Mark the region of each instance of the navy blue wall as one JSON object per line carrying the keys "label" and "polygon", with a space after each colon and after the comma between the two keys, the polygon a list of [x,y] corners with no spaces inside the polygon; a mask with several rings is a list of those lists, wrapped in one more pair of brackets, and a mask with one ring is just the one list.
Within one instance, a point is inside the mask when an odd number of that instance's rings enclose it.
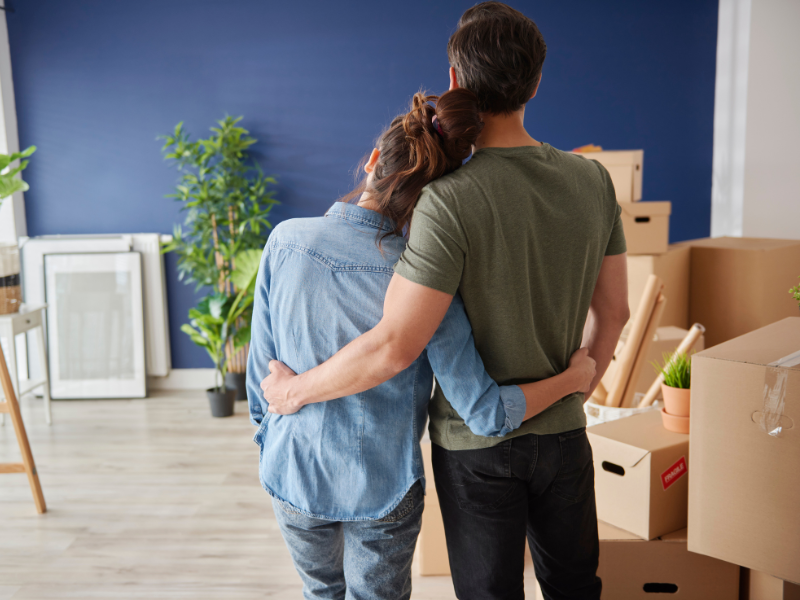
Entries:
{"label": "navy blue wall", "polygon": [[[176,184],[176,170],[163,162],[156,137],[182,120],[196,137],[225,114],[246,116],[243,123],[261,142],[254,148],[265,171],[279,179],[276,219],[319,215],[353,184],[353,169],[380,130],[420,86],[439,93],[447,87],[446,42],[460,15],[472,0],[381,2],[368,1],[140,0],[136,2],[17,0],[7,15],[21,144],[40,147],[25,175],[32,189],[25,195],[29,234],[168,232],[181,217],[176,203],[163,197]],[[545,37],[549,50],[539,95],[528,107],[526,123],[532,135],[564,150],[594,142],[610,149],[645,148],[644,200],[673,200],[672,241],[709,235],[717,0],[540,2],[516,0],[513,5],[535,19]],[[168,257],[168,286],[174,367],[210,366],[205,353],[192,345],[178,329],[194,299],[192,288],[176,282],[174,258]]]}

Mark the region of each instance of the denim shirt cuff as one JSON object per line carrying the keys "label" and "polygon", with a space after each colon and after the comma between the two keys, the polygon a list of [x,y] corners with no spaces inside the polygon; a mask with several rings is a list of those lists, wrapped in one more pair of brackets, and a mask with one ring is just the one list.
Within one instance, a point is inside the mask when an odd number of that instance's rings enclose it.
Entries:
{"label": "denim shirt cuff", "polygon": [[500,396],[506,415],[505,424],[500,435],[503,436],[519,428],[522,424],[527,407],[524,393],[519,386],[514,385],[512,386],[502,386]]}

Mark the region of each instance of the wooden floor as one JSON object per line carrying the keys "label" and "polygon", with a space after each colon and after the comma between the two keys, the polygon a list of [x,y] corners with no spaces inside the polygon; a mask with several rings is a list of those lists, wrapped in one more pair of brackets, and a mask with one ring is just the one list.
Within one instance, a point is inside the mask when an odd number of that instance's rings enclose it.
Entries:
{"label": "wooden floor", "polygon": [[[257,473],[258,454],[245,402],[238,402],[233,418],[211,419],[204,392],[161,392],[146,400],[66,401],[53,402],[53,426],[45,426],[42,401],[29,396],[22,400],[23,413],[48,507],[46,515],[37,516],[24,473],[0,475],[0,600],[184,598],[195,600],[301,599],[301,585],[275,522],[268,496],[259,485]],[[455,597],[449,577],[414,577],[413,599],[447,600]],[[0,462],[17,461],[19,454],[9,420],[0,429]],[[534,578],[526,577],[526,589]]]}

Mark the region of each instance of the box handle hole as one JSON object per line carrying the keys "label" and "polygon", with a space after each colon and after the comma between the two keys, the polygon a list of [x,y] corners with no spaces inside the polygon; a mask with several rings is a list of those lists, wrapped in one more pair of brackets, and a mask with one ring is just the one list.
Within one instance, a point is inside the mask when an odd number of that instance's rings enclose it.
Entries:
{"label": "box handle hole", "polygon": [[649,223],[650,221],[650,217],[645,217],[635,217],[635,222],[638,223]]}
{"label": "box handle hole", "polygon": [[666,583],[646,583],[643,587],[644,593],[665,594],[674,594],[678,592],[678,587],[676,584]]}
{"label": "box handle hole", "polygon": [[602,461],[601,465],[604,470],[615,474],[621,476],[625,476],[625,471],[623,467],[607,461]]}

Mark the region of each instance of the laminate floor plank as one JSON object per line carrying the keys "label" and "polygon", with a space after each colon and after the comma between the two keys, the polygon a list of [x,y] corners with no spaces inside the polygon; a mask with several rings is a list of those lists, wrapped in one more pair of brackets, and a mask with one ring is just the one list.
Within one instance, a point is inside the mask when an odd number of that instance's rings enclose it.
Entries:
{"label": "laminate floor plank", "polygon": [[[0,600],[110,599],[137,599],[245,600],[256,599],[293,600],[301,598],[301,585],[275,520],[269,498],[258,482],[258,447],[251,441],[255,429],[248,421],[246,402],[238,402],[233,418],[212,419],[203,392],[158,392],[144,400],[53,401],[53,426],[44,425],[43,402],[31,396],[23,397],[21,407],[48,506],[48,513],[37,516],[25,474],[0,475]],[[414,577],[414,600],[447,600],[455,598],[450,577]],[[18,461],[19,453],[9,420],[0,429],[0,462]]]}

